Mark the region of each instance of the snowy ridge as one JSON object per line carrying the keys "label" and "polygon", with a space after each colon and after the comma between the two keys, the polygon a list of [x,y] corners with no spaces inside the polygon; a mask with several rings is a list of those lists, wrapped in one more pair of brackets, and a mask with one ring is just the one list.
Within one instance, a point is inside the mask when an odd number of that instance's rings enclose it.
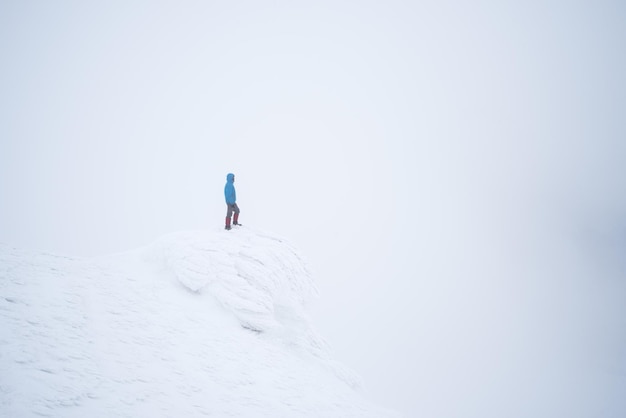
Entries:
{"label": "snowy ridge", "polygon": [[298,252],[281,238],[244,228],[228,232],[222,230],[184,232],[166,236],[153,244],[131,252],[93,259],[83,259],[25,252],[0,244],[0,417],[62,416],[67,417],[196,417],[391,417],[395,414],[370,403],[357,388],[358,378],[332,359],[326,344],[312,329],[306,315],[306,302],[318,292]]}
{"label": "snowy ridge", "polygon": [[225,307],[232,311],[246,328],[259,331],[269,331],[288,325],[280,322],[279,314],[283,313],[292,318],[303,318],[303,305],[312,295],[317,295],[317,291],[304,263],[293,247],[280,238],[243,228],[236,228],[236,230],[219,234],[178,233],[164,238],[158,243],[163,254],[165,265],[186,288],[194,292],[209,292]]}

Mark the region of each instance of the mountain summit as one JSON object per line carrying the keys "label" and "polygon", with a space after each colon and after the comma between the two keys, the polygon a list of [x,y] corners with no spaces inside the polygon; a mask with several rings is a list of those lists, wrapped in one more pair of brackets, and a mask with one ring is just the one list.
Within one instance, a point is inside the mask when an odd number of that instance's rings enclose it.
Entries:
{"label": "mountain summit", "polygon": [[397,415],[367,401],[359,390],[358,378],[332,358],[323,339],[314,331],[306,314],[306,302],[318,294],[306,265],[294,247],[280,237],[246,228],[229,231],[194,231],[171,234],[146,247],[116,255],[86,259],[23,251],[0,244],[0,416],[15,417],[46,416],[81,417],[343,417],[392,417]]}

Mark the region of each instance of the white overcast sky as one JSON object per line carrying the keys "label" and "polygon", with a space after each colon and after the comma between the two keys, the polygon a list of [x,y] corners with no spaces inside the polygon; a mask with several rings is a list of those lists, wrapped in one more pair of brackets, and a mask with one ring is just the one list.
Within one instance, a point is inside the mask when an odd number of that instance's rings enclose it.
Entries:
{"label": "white overcast sky", "polygon": [[599,407],[621,412],[617,394],[626,373],[626,321],[624,283],[626,265],[626,5],[618,1],[154,1],[1,1],[0,11],[0,240],[16,246],[87,257],[141,246],[166,233],[185,229],[220,228],[225,220],[223,189],[227,172],[235,173],[242,224],[279,233],[298,245],[311,264],[322,295],[312,307],[314,319],[335,348],[338,358],[361,373],[372,399],[413,416],[594,416]]}

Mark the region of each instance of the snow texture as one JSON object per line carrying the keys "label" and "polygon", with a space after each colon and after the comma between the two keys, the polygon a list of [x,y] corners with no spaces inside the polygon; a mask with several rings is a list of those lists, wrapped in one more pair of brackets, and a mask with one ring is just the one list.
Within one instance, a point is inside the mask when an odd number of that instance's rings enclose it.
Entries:
{"label": "snow texture", "polygon": [[230,231],[194,231],[171,234],[146,247],[126,253],[90,259],[27,252],[0,244],[0,417],[62,416],[67,417],[201,417],[394,417],[399,416],[367,401],[356,376],[331,358],[326,342],[312,329],[306,314],[306,302],[318,294],[306,265],[294,247],[280,237],[243,227]]}

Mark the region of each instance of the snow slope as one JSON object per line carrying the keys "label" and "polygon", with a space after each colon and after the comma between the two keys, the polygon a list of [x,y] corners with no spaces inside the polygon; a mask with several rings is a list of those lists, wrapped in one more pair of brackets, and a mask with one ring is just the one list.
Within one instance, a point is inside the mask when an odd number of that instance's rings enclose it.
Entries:
{"label": "snow slope", "polygon": [[0,244],[0,416],[111,417],[389,417],[398,415],[370,403],[359,390],[358,378],[332,359],[324,342],[311,327],[305,312],[306,303],[317,291],[304,263],[294,248],[279,237],[244,227],[229,232],[221,230],[175,233],[136,251],[92,259],[83,259],[23,251]]}

